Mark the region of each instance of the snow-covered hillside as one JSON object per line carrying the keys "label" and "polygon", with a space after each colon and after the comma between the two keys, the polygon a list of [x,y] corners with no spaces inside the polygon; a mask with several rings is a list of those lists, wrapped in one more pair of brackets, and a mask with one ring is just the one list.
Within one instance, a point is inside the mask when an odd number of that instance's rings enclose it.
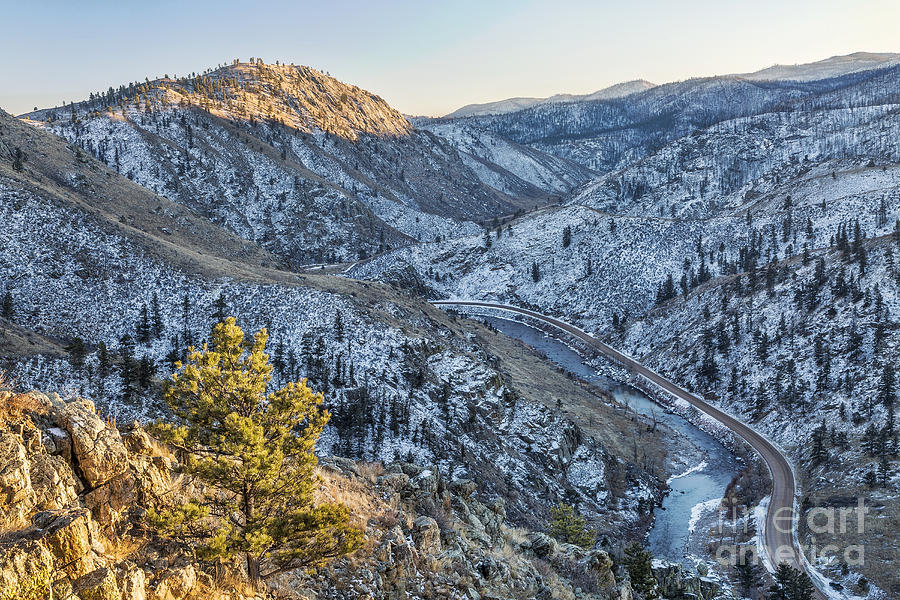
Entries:
{"label": "snow-covered hillside", "polygon": [[[92,397],[107,416],[122,420],[160,416],[159,385],[190,345],[202,344],[215,320],[233,313],[247,332],[267,327],[277,383],[307,377],[314,388],[324,392],[333,417],[319,451],[372,460],[412,459],[433,465],[450,478],[467,477],[477,480],[484,493],[504,498],[512,520],[542,525],[549,506],[563,499],[577,502],[583,511],[610,529],[638,527],[657,496],[657,478],[625,458],[627,437],[636,424],[543,361],[518,349],[519,359],[494,334],[379,284],[360,283],[341,278],[304,276],[176,244],[185,215],[165,216],[175,205],[142,190],[145,205],[167,225],[151,229],[121,211],[118,199],[104,195],[110,182],[136,187],[64,141],[0,115],[0,290],[10,298],[9,313],[0,319],[0,346],[9,380],[18,386]],[[605,414],[601,427],[583,428],[555,406],[560,397],[569,403],[595,406]],[[29,337],[39,337],[56,349],[33,355],[4,333],[13,326]],[[7,149],[23,148],[28,157],[21,171],[12,168]],[[221,231],[222,248],[227,250],[229,235]]]}

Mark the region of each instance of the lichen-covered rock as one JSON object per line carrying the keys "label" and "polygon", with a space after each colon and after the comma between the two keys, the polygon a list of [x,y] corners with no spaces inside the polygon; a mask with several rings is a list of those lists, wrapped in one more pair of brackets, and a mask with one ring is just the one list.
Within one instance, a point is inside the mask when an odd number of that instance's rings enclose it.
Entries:
{"label": "lichen-covered rock", "polygon": [[22,540],[13,544],[0,546],[0,598],[14,598],[41,597],[41,591],[46,598],[51,597],[50,590],[54,562],[54,558],[49,550],[36,540]]}
{"label": "lichen-covered rock", "polygon": [[198,585],[198,576],[194,567],[190,565],[184,567],[168,570],[158,576],[150,587],[149,600],[182,600],[188,597],[188,595],[196,589]]}
{"label": "lichen-covered rock", "polygon": [[121,595],[121,600],[147,600],[146,583],[146,577],[145,572],[129,561],[126,561],[118,565],[117,582]]}
{"label": "lichen-covered rock", "polygon": [[62,456],[48,454],[41,452],[30,456],[31,481],[37,510],[57,510],[69,506],[84,488],[69,464]]}
{"label": "lichen-covered rock", "polygon": [[44,546],[48,548],[54,557],[55,569],[64,573],[73,579],[78,578],[94,568],[90,555],[92,548],[92,534],[90,524],[90,512],[84,509],[69,509],[60,511],[47,511],[36,514],[33,519],[35,534]]}
{"label": "lichen-covered rock", "polygon": [[59,415],[59,425],[68,432],[72,439],[74,458],[82,475],[90,487],[94,489],[126,471],[128,454],[117,429],[106,425],[97,414],[93,402],[83,399],[78,399],[64,405]]}
{"label": "lichen-covered rock", "polygon": [[34,506],[35,502],[31,481],[30,466],[26,449],[18,435],[7,431],[0,431],[0,520],[6,524],[12,524],[20,522],[27,517]]}
{"label": "lichen-covered rock", "polygon": [[81,600],[120,600],[121,596],[117,583],[115,573],[109,569],[104,567],[95,570],[75,580],[72,585],[72,592]]}

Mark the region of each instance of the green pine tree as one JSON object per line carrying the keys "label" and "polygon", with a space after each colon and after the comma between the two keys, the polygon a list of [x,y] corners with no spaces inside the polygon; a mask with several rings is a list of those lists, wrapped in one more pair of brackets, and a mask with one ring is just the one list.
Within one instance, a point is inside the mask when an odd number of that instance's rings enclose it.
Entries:
{"label": "green pine tree", "polygon": [[624,563],[631,582],[632,588],[646,600],[657,600],[660,596],[657,582],[652,571],[652,554],[637,543],[633,543],[624,550]]}
{"label": "green pine tree", "polygon": [[551,508],[550,535],[563,542],[587,548],[593,547],[596,537],[596,532],[587,527],[586,519],[575,511],[574,506],[563,503]]}
{"label": "green pine tree", "polygon": [[315,443],[331,415],[320,407],[324,397],[311,391],[304,380],[269,392],[272,368],[265,353],[267,334],[264,329],[248,340],[232,316],[212,329],[212,346],[192,352],[167,384],[164,397],[181,424],[159,426],[164,438],[189,450],[183,471],[204,484],[206,491],[200,499],[149,514],[152,523],[171,535],[196,539],[199,557],[209,559],[243,556],[252,584],[288,570],[313,567],[360,547],[363,533],[349,524],[349,510],[344,504],[315,504]]}

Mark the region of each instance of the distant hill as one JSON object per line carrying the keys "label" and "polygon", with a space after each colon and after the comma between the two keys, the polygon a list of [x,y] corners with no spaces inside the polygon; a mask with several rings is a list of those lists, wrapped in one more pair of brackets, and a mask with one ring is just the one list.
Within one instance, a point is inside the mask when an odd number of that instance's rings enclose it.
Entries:
{"label": "distant hill", "polygon": [[778,64],[755,72],[737,75],[751,80],[781,80],[810,81],[835,77],[868,70],[878,69],[900,64],[900,53],[879,53],[857,52],[848,55],[834,56],[823,60],[810,63],[793,65],[782,65]]}
{"label": "distant hill", "polygon": [[611,99],[625,96],[652,88],[656,85],[641,79],[616,84],[589,94],[580,95],[566,94],[559,94],[546,98],[536,98],[518,97],[487,103],[466,105],[448,114],[443,118],[459,118],[509,113],[543,104],[576,102]]}

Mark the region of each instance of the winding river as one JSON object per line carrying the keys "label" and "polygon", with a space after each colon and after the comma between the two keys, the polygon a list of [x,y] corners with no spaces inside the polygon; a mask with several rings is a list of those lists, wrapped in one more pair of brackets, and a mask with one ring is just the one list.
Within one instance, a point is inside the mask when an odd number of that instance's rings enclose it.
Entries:
{"label": "winding river", "polygon": [[638,390],[622,385],[599,374],[574,351],[559,340],[525,324],[500,318],[479,316],[481,320],[486,321],[505,334],[523,341],[563,368],[583,379],[607,389],[621,403],[640,413],[651,417],[686,436],[700,451],[704,458],[684,473],[671,477],[668,483],[672,491],[663,501],[662,508],[656,510],[656,519],[649,533],[648,546],[654,557],[676,562],[686,562],[692,552],[690,546],[690,533],[704,509],[716,504],[722,496],[732,476],[738,472],[739,466],[732,454],[716,439],[681,417],[666,411]]}

